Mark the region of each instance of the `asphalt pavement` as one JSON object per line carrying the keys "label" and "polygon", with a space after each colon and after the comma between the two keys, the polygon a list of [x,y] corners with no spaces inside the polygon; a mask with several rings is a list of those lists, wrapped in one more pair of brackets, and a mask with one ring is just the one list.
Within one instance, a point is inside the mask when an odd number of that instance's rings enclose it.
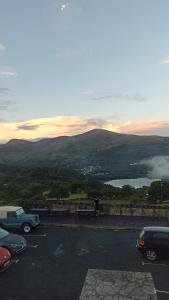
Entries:
{"label": "asphalt pavement", "polygon": [[40,216],[41,223],[43,224],[70,225],[79,225],[79,226],[83,225],[100,226],[130,228],[141,228],[147,226],[168,226],[168,222],[167,218],[148,217],[130,216],[118,216],[120,215],[113,216],[109,215],[89,216],[82,215],[78,216],[73,214],[67,215],[62,215],[58,214],[54,216]]}
{"label": "asphalt pavement", "polygon": [[55,228],[41,227],[26,237],[28,248],[24,253],[13,259],[13,265],[5,272],[0,274],[0,298],[4,300],[79,300],[81,292],[88,269],[94,269],[142,272],[150,272],[153,277],[155,287],[158,291],[157,295],[159,300],[165,300],[169,299],[169,286],[168,282],[169,274],[169,261],[165,261],[161,260],[151,264],[143,259],[135,247],[138,234],[136,231],[119,231],[92,229],[68,228]]}

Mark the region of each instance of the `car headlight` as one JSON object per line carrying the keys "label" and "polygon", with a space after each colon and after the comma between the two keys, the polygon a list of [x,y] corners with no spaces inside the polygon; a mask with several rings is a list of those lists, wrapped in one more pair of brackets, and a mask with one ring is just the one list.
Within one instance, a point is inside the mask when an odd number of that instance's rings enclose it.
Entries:
{"label": "car headlight", "polygon": [[11,244],[11,247],[13,248],[17,248],[21,245],[15,244]]}

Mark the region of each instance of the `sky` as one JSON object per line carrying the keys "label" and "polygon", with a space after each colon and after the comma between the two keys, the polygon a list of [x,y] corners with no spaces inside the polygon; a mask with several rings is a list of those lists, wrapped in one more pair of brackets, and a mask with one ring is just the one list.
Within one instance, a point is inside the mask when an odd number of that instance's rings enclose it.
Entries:
{"label": "sky", "polygon": [[35,140],[40,138],[79,134],[95,128],[101,128],[117,132],[144,135],[154,135],[169,136],[169,14],[169,0],[163,0],[68,0],[0,0],[0,143],[4,143],[13,138]]}

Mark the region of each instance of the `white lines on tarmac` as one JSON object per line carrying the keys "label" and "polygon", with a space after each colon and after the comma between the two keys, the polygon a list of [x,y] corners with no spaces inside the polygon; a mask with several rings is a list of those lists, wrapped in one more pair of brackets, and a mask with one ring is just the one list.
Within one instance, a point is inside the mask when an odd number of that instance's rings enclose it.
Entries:
{"label": "white lines on tarmac", "polygon": [[158,289],[154,290],[157,292],[155,293],[160,293],[169,294],[169,291],[157,290]]}
{"label": "white lines on tarmac", "polygon": [[147,265],[159,266],[163,266],[167,267],[168,265],[167,264],[157,263],[151,263],[143,262],[143,260],[141,264],[142,266]]}
{"label": "white lines on tarmac", "polygon": [[17,259],[13,259],[12,258],[11,263],[16,264],[21,260]]}
{"label": "white lines on tarmac", "polygon": [[87,249],[84,248],[80,249],[77,255],[80,256],[82,256],[90,253],[91,252]]}
{"label": "white lines on tarmac", "polygon": [[59,245],[55,251],[53,252],[54,256],[58,258],[64,255],[65,253],[63,246],[63,244],[59,244]]}
{"label": "white lines on tarmac", "polygon": [[27,237],[47,237],[47,234],[38,234],[40,235],[36,234],[31,234],[29,235],[27,234],[22,236]]}
{"label": "white lines on tarmac", "polygon": [[29,245],[28,243],[27,248],[38,248],[38,245]]}

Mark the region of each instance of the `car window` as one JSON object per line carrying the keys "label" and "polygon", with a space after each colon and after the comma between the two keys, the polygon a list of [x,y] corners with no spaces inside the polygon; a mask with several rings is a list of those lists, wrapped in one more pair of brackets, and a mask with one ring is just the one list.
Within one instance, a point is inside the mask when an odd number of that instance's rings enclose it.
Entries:
{"label": "car window", "polygon": [[18,216],[24,213],[24,212],[23,208],[21,208],[16,211],[16,215],[18,215]]}
{"label": "car window", "polygon": [[7,215],[9,217],[15,217],[16,215],[16,213],[14,212],[8,212]]}
{"label": "car window", "polygon": [[0,229],[0,239],[1,239],[9,235],[9,233],[5,230],[1,228]]}
{"label": "car window", "polygon": [[169,233],[165,232],[156,232],[152,233],[151,237],[154,239],[166,239],[164,240],[168,239],[169,241]]}

